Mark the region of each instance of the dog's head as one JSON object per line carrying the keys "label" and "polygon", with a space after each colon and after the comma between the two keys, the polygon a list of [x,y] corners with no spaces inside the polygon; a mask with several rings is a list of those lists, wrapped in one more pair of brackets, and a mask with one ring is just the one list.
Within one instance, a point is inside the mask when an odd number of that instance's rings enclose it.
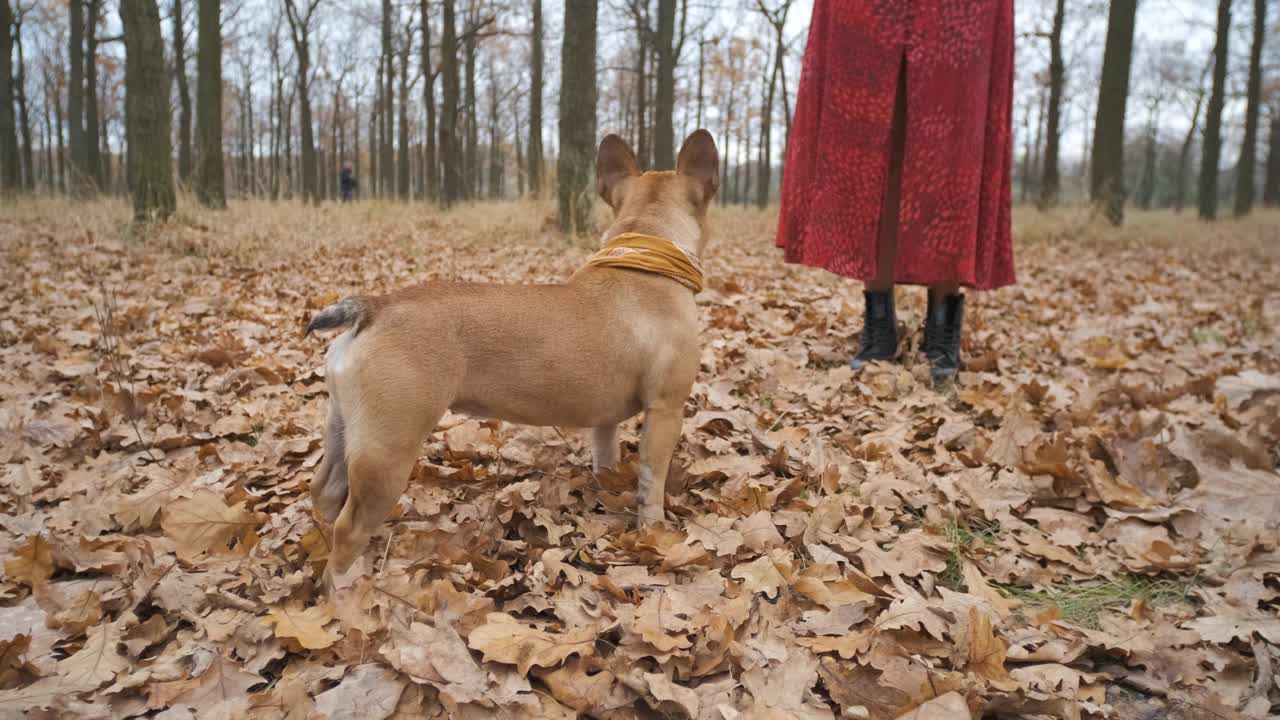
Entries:
{"label": "dog's head", "polygon": [[708,131],[699,128],[685,140],[679,152],[674,171],[641,171],[634,153],[623,139],[613,134],[606,136],[599,147],[597,162],[597,188],[601,197],[614,210],[615,220],[607,233],[612,236],[624,232],[638,232],[666,237],[690,252],[701,254],[707,238],[705,227],[707,210],[719,187],[719,158],[714,140]]}

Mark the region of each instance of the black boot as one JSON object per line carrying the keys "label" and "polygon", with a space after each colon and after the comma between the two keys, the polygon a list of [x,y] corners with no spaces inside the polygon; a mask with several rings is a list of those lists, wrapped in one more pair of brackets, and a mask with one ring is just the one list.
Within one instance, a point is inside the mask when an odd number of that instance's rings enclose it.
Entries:
{"label": "black boot", "polygon": [[924,329],[923,349],[930,364],[930,370],[934,382],[939,384],[953,379],[959,370],[960,358],[961,330],[963,321],[964,296],[960,294],[950,295],[937,299],[930,293]]}
{"label": "black boot", "polygon": [[898,335],[893,290],[876,292],[870,291],[864,292],[865,306],[864,326],[861,337],[859,350],[852,360],[851,364],[854,370],[861,369],[867,362],[892,360],[896,356],[898,347]]}

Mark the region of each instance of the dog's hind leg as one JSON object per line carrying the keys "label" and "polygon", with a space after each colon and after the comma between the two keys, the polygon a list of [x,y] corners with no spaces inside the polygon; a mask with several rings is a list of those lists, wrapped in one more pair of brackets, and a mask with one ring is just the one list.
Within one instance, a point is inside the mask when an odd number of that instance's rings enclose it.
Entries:
{"label": "dog's hind leg", "polygon": [[598,471],[615,468],[619,461],[618,430],[618,425],[597,426],[593,430],[593,449],[592,457],[593,471]]}
{"label": "dog's hind leg", "polygon": [[[361,418],[349,418],[346,441],[348,492],[334,525],[329,567],[330,574],[344,574],[363,552],[371,538],[390,514],[404,492],[421,449],[422,440],[443,415],[448,403],[442,400],[423,404],[415,402],[377,403],[383,410],[377,414],[365,413]],[[396,412],[386,411],[395,406]]]}
{"label": "dog's hind leg", "polygon": [[345,501],[348,491],[345,432],[339,404],[336,399],[331,395],[324,440],[324,457],[311,482],[310,488],[314,511],[324,522],[331,525],[335,520]]}
{"label": "dog's hind leg", "polygon": [[683,415],[683,398],[676,400],[656,403],[646,410],[640,447],[641,465],[639,472],[637,492],[639,520],[641,527],[665,520],[665,485],[672,455],[681,435]]}

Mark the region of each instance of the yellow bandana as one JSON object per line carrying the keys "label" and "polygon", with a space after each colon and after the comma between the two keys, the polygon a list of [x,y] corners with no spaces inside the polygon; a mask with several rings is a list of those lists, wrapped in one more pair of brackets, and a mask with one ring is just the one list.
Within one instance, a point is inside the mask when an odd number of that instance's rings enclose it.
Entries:
{"label": "yellow bandana", "polygon": [[668,277],[698,293],[704,289],[704,276],[700,261],[683,250],[673,242],[664,238],[636,233],[624,233],[612,239],[586,263],[586,267],[619,267],[644,271]]}

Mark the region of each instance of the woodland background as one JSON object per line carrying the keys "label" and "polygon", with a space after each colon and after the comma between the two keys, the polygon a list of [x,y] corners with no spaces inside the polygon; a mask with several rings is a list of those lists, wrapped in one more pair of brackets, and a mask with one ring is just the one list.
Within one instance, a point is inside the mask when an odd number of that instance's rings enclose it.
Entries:
{"label": "woodland background", "polygon": [[[0,328],[0,718],[367,720],[422,718],[974,719],[1255,720],[1280,716],[1280,213],[1277,204],[1277,14],[1264,0],[1019,1],[1014,239],[1019,285],[968,299],[962,373],[951,388],[933,388],[918,349],[924,294],[902,290],[903,360],[854,374],[847,365],[860,327],[861,287],[829,273],[783,264],[773,243],[777,192],[809,9],[804,1],[620,0],[515,3],[485,0],[213,2],[0,0]],[[703,354],[668,486],[669,525],[641,532],[633,524],[637,426],[624,425],[619,472],[592,474],[585,435],[571,428],[530,428],[448,414],[424,446],[408,491],[365,557],[371,573],[340,593],[319,592],[328,549],[306,491],[322,452],[324,341],[302,335],[311,314],[341,297],[429,280],[559,282],[587,259],[607,211],[591,196],[590,168],[601,133],[621,132],[649,167],[669,167],[674,143],[699,124],[714,132],[725,162],[699,300]],[[357,203],[334,203],[342,162],[361,179]]]}

